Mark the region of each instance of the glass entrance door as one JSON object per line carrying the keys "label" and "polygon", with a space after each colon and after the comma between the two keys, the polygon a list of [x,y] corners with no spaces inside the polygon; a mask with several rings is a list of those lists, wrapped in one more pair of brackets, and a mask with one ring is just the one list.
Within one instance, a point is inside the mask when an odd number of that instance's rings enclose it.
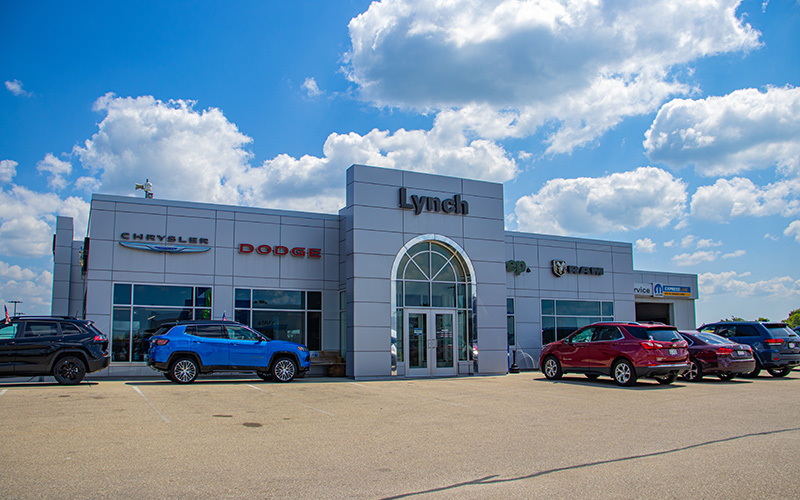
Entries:
{"label": "glass entrance door", "polygon": [[404,310],[404,321],[407,333],[406,338],[406,350],[408,354],[406,368],[406,376],[441,376],[456,375],[457,359],[456,355],[458,351],[456,331],[456,316],[455,311],[417,310]]}

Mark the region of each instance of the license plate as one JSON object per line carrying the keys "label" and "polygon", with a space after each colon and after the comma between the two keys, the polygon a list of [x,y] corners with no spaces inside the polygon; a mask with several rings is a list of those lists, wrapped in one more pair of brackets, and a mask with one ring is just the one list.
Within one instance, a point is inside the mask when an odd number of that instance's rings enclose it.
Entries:
{"label": "license plate", "polygon": [[741,357],[745,357],[747,355],[746,351],[736,351],[737,355],[737,356]]}
{"label": "license plate", "polygon": [[673,356],[676,356],[677,354],[677,349],[669,349],[669,354]]}

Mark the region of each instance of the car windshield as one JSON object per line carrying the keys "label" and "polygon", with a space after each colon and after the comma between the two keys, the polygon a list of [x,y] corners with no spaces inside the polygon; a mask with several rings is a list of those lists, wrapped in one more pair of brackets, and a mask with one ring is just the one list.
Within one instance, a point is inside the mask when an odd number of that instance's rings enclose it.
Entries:
{"label": "car windshield", "polygon": [[797,335],[784,324],[766,324],[764,325],[771,335],[775,338],[785,338]]}
{"label": "car windshield", "polygon": [[699,333],[694,335],[699,339],[708,344],[714,345],[718,345],[733,344],[730,340],[711,333]]}

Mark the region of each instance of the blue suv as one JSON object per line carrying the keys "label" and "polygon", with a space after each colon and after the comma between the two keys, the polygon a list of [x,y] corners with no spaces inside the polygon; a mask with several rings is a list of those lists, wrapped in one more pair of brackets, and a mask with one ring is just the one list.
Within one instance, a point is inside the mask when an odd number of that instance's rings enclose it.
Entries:
{"label": "blue suv", "polygon": [[227,371],[232,372],[255,372],[261,379],[287,383],[297,376],[304,376],[310,365],[310,355],[306,345],[280,340],[273,340],[237,322],[204,320],[200,321],[185,321],[164,325],[149,338],[150,345],[147,356],[147,365],[163,374],[171,381],[184,384],[193,382],[199,374]]}
{"label": "blue suv", "polygon": [[752,378],[758,376],[762,369],[766,369],[773,377],[784,377],[790,373],[792,369],[800,365],[800,337],[796,334],[784,323],[773,323],[728,321],[703,325],[698,330],[702,332],[708,332],[727,338],[736,343],[751,345],[757,365],[753,371],[743,376]]}

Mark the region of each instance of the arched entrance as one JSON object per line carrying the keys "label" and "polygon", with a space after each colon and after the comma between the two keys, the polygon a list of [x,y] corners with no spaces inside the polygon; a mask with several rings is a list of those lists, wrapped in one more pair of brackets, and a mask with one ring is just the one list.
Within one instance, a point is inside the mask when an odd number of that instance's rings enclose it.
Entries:
{"label": "arched entrance", "polygon": [[474,328],[474,299],[476,291],[474,272],[472,265],[461,247],[447,237],[430,234],[417,237],[408,242],[396,256],[392,271],[392,374],[413,377],[452,376],[459,374],[459,361],[469,366]]}

